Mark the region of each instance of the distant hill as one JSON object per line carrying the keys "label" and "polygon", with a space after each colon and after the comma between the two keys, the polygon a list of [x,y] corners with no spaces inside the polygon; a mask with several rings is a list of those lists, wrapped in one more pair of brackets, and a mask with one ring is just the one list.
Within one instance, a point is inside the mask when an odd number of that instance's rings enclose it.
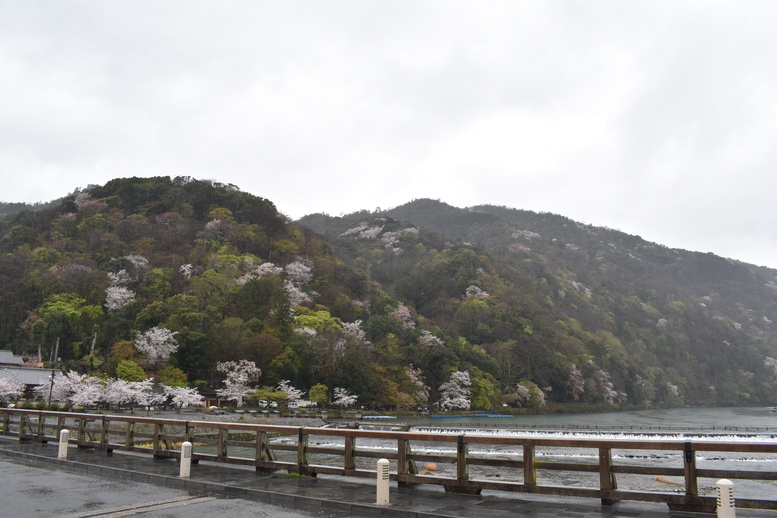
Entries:
{"label": "distant hill", "polygon": [[[473,409],[536,408],[548,403],[556,409],[608,409],[690,405],[777,405],[777,271],[700,253],[668,248],[615,230],[580,224],[562,216],[490,206],[461,209],[435,200],[417,200],[384,212],[363,211],[342,217],[311,215],[291,223],[271,201],[224,184],[185,177],[120,178],[72,194],[51,206],[19,211],[0,220],[0,347],[27,358],[40,353],[47,365],[113,377],[133,361],[157,376],[172,376],[212,391],[224,385],[218,362],[250,360],[262,370],[258,384],[274,388],[282,379],[305,391],[322,384],[330,398],[339,386],[359,396],[359,404],[376,408],[408,408],[447,401],[443,387],[457,371],[468,374]],[[135,346],[163,333],[174,337],[177,348],[162,361]]]}
{"label": "distant hill", "polygon": [[[499,292],[499,303],[485,304],[476,327],[468,330],[439,297],[415,296],[401,279],[393,287],[420,313],[436,321],[446,321],[471,341],[480,344],[497,359],[518,364],[542,362],[542,376],[533,367],[531,378],[541,384],[549,383],[554,391],[566,390],[553,372],[566,362],[579,368],[591,361],[606,372],[615,390],[627,393],[629,402],[672,398],[675,391],[684,404],[741,404],[772,401],[775,385],[774,374],[777,340],[777,271],[701,253],[669,248],[616,230],[581,224],[563,216],[486,205],[460,209],[436,200],[422,199],[379,213],[360,213],[337,219],[314,214],[297,222],[338,241],[349,239],[339,234],[363,220],[369,227],[388,217],[467,243],[494,268],[470,277],[472,283],[492,295]],[[423,261],[402,272],[401,276],[413,279],[417,291],[436,273]],[[500,326],[517,320],[525,324],[525,332],[503,332]],[[591,386],[601,381],[589,371],[586,383]],[[511,300],[506,308],[498,307]]]}
{"label": "distant hill", "polygon": [[20,202],[16,203],[8,202],[0,202],[0,218],[1,218],[24,211],[33,210],[40,210],[52,207],[61,203],[61,199],[48,202],[26,203]]}

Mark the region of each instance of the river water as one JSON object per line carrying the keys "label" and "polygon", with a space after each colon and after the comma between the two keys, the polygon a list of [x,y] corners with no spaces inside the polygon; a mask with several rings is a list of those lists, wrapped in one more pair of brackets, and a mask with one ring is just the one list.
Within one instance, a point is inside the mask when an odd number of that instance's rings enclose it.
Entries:
{"label": "river water", "polygon": [[[569,439],[610,439],[706,441],[747,441],[777,443],[777,413],[771,408],[687,408],[583,414],[555,414],[495,417],[486,415],[463,417],[419,417],[407,419],[374,419],[369,422],[386,425],[399,421],[411,425],[410,431],[429,434],[484,435]],[[777,454],[708,452],[697,451],[697,469],[763,471],[777,471]],[[683,469],[683,453],[679,451],[614,450],[612,454],[613,465],[632,465]],[[684,493],[683,476],[653,476],[617,474],[619,489]],[[542,485],[589,487],[597,489],[599,482],[598,473],[590,473],[538,470],[537,482]],[[598,464],[598,450],[537,447],[536,461],[590,464]],[[774,499],[777,494],[777,482],[735,480],[735,496],[744,498]],[[468,453],[472,457],[515,460],[522,460],[522,447],[471,444]],[[470,478],[522,482],[522,470],[470,465]],[[455,456],[455,443],[417,441],[412,443],[413,453]],[[358,439],[356,449],[396,452],[396,442]],[[451,463],[437,463],[433,467],[419,464],[420,471],[430,467],[438,475],[455,477],[456,467]],[[699,478],[699,494],[715,495],[715,480]],[[310,446],[342,446],[342,440],[310,437]],[[374,459],[357,458],[358,468],[374,469]],[[295,438],[280,438],[276,440],[294,442]],[[392,461],[392,470],[397,468]]]}
{"label": "river water", "polygon": [[739,407],[735,408],[684,408],[645,410],[604,413],[542,414],[502,417],[448,417],[442,418],[424,417],[401,420],[416,427],[463,427],[477,429],[502,428],[549,429],[627,430],[634,431],[696,431],[713,432],[729,431],[772,432],[777,434],[777,413],[766,407]]}
{"label": "river water", "polygon": [[[771,408],[687,408],[580,414],[549,414],[496,417],[492,415],[441,417],[426,416],[396,419],[365,419],[360,422],[387,427],[401,422],[411,426],[410,431],[429,434],[482,435],[569,439],[615,439],[689,441],[696,443],[710,441],[732,441],[777,443],[777,413]],[[703,469],[777,472],[777,454],[704,452],[701,447],[696,447],[697,469]],[[682,451],[612,449],[613,465],[682,469],[684,464]],[[684,477],[675,475],[656,476],[617,474],[618,489],[673,493],[684,493]],[[598,465],[598,450],[556,447],[536,447],[536,461]],[[599,488],[599,473],[537,470],[537,482],[541,485]],[[777,481],[735,480],[735,497],[774,500],[777,496]],[[470,444],[468,456],[487,459],[522,460],[522,447]],[[470,478],[500,481],[523,482],[522,469],[469,465]],[[412,441],[412,453],[456,457],[456,444],[428,441]],[[357,450],[396,453],[397,440],[375,440],[359,438],[356,442]],[[417,462],[419,471],[455,478],[457,469],[454,463],[439,462],[434,465]],[[344,440],[337,437],[309,436],[309,447],[344,448]],[[310,453],[310,464],[342,466],[342,456]],[[699,478],[699,492],[703,495],[715,495],[715,479]],[[375,470],[375,459],[356,456],[357,469]],[[276,451],[279,460],[296,463],[296,451]],[[230,456],[244,456],[253,459],[254,449],[230,448]],[[296,445],[297,436],[273,437],[270,443]],[[391,470],[395,472],[397,463],[391,460]],[[200,450],[204,453],[216,453],[207,448]]]}

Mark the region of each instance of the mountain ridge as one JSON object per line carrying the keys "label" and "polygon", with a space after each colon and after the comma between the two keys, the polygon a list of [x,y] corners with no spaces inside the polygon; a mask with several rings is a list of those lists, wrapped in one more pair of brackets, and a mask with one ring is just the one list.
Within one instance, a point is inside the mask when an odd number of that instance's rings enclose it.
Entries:
{"label": "mountain ridge", "polygon": [[173,333],[179,345],[169,361],[189,383],[214,389],[221,383],[217,362],[251,360],[262,370],[260,384],[272,386],[285,379],[305,391],[318,384],[349,389],[364,405],[389,408],[441,403],[444,386],[456,372],[467,372],[473,408],[537,408],[546,403],[562,409],[577,405],[605,409],[690,405],[777,404],[777,271],[705,254],[669,248],[615,230],[584,225],[563,216],[484,205],[463,210],[435,200],[418,200],[381,212],[362,211],[338,218],[316,213],[291,223],[269,200],[240,191],[236,186],[182,177],[119,178],[70,195],[55,206],[6,216],[0,223],[0,344],[21,355],[63,359],[51,365],[114,377],[119,362],[136,361],[152,372],[160,368],[134,348],[135,338],[159,326]]}

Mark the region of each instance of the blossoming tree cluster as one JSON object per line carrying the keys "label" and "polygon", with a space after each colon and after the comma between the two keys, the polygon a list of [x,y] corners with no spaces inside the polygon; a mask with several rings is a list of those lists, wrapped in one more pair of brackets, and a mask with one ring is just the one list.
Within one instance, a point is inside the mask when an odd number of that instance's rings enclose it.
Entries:
{"label": "blossoming tree cluster", "polygon": [[134,344],[137,350],[145,355],[147,361],[150,366],[158,366],[167,362],[172,354],[178,349],[178,343],[174,336],[178,333],[162,327],[153,327],[147,331],[136,336]]}
{"label": "blossoming tree cluster", "polygon": [[6,401],[20,397],[24,391],[24,384],[9,371],[7,370],[0,370],[0,401]]}
{"label": "blossoming tree cluster", "polygon": [[44,384],[34,389],[35,394],[43,399],[47,399],[50,393],[52,401],[63,402],[78,406],[91,407],[102,405],[110,407],[118,407],[127,404],[132,410],[136,407],[145,407],[169,402],[179,409],[185,406],[203,406],[204,398],[195,388],[181,387],[172,387],[158,383],[151,379],[146,379],[142,381],[128,381],[113,378],[105,379],[69,371],[55,381]]}
{"label": "blossoming tree cluster", "polygon": [[451,374],[449,381],[444,383],[439,387],[440,395],[440,410],[460,409],[465,410],[470,409],[470,389],[471,383],[469,371],[456,371]]}
{"label": "blossoming tree cluster", "polygon": [[347,389],[340,387],[336,387],[334,390],[334,398],[333,403],[335,406],[339,406],[343,408],[347,408],[355,405],[358,399],[358,395],[351,394]]}
{"label": "blossoming tree cluster", "polygon": [[250,395],[253,390],[248,384],[255,381],[261,376],[261,370],[255,366],[255,362],[243,359],[237,362],[233,361],[219,363],[216,370],[223,373],[227,376],[224,382],[224,387],[217,390],[217,395],[228,400],[236,401],[238,407],[243,406],[243,399]]}

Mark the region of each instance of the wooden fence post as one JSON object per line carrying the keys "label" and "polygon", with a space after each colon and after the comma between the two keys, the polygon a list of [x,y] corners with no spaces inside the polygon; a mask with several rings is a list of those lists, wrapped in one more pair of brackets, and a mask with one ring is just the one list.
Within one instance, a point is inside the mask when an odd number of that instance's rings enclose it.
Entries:
{"label": "wooden fence post", "polygon": [[[152,447],[155,452],[160,449],[160,445],[161,425],[157,423],[154,424],[152,443]],[[156,452],[154,457],[157,457]]]}
{"label": "wooden fence post", "polygon": [[85,448],[85,446],[80,443],[85,442],[86,438],[85,432],[86,426],[86,418],[82,417],[78,419],[78,424],[77,439],[78,443],[77,448]]}
{"label": "wooden fence post", "polygon": [[[611,448],[599,448],[599,465],[600,489],[605,490],[613,490],[617,489],[617,482],[615,478],[615,474],[612,471],[612,463]],[[607,506],[615,505],[620,499],[605,498],[601,498],[602,505]]]}
{"label": "wooden fence post", "polygon": [[[408,458],[411,453],[410,441],[401,438],[397,440],[397,456],[398,460],[397,465],[397,471],[398,475],[416,475],[418,473],[415,461],[409,460]],[[400,480],[398,483],[399,487],[408,487],[416,484]]]}
{"label": "wooden fence post", "polygon": [[468,445],[465,441],[464,435],[459,435],[457,439],[457,480],[465,480],[469,479],[468,472],[467,456],[468,452]]}
{"label": "wooden fence post", "polygon": [[222,428],[218,428],[218,434],[217,457],[228,457],[228,431]]}
{"label": "wooden fence post", "polygon": [[42,442],[42,443],[46,443],[45,436],[44,423],[45,419],[41,411],[38,414],[37,433],[36,433],[38,440]]}
{"label": "wooden fence post", "polygon": [[25,423],[27,419],[27,418],[26,414],[20,414],[19,424],[18,431],[18,438],[19,442],[23,442],[26,440],[23,438],[24,432]]}
{"label": "wooden fence post", "polygon": [[127,448],[134,447],[134,432],[135,422],[127,422],[126,432],[125,437],[125,445]]}
{"label": "wooden fence post", "polygon": [[537,484],[535,464],[535,449],[534,445],[524,444],[523,447],[523,457],[524,479],[524,485],[529,485],[533,486]]}
{"label": "wooden fence post", "polygon": [[696,465],[696,456],[690,441],[686,441],[684,444],[684,462],[685,480],[686,496],[698,496],[698,483]]}
{"label": "wooden fence post", "polygon": [[355,461],[355,438],[350,436],[345,436],[344,455],[344,469],[353,470],[356,468]]}
{"label": "wooden fence post", "polygon": [[297,467],[298,473],[316,477],[316,473],[311,470],[308,465],[308,458],[307,456],[309,435],[304,432],[304,427],[300,427],[298,430],[298,444]]}

